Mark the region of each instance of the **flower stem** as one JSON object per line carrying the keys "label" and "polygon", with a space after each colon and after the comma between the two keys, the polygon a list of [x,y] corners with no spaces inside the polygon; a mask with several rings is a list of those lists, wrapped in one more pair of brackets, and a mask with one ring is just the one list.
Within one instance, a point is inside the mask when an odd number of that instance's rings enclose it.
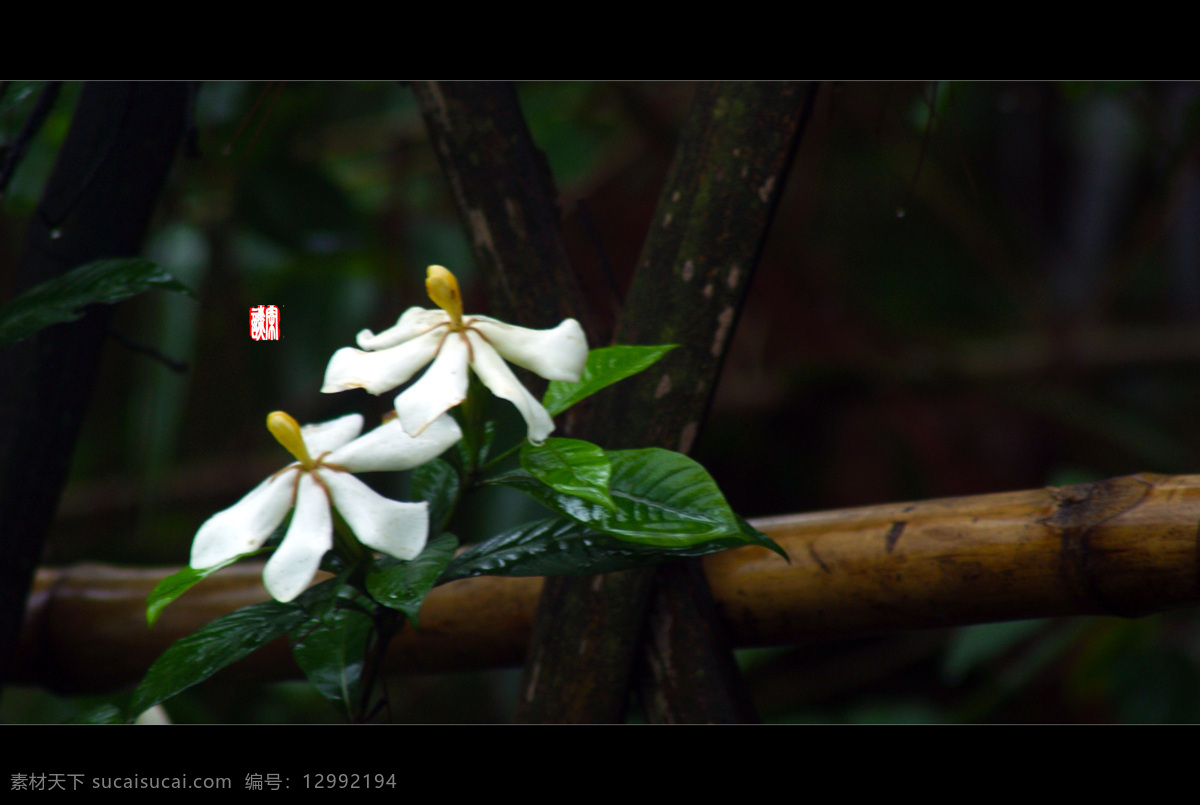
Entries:
{"label": "flower stem", "polygon": [[484,465],[479,468],[480,473],[482,474],[498,466],[510,457],[519,451],[525,441],[522,440],[500,454],[489,459]]}
{"label": "flower stem", "polygon": [[[382,707],[386,707],[388,712],[388,721],[391,722],[390,700],[388,696],[386,683],[380,674],[390,641],[404,627],[404,622],[396,611],[377,603],[373,617],[376,634],[376,639],[364,658],[363,676],[361,681],[360,698],[353,719],[353,723],[364,723],[370,721]],[[378,682],[381,689],[379,703],[372,708],[373,692]]]}
{"label": "flower stem", "polygon": [[348,566],[363,563],[369,563],[374,555],[360,542],[337,510],[333,508],[334,540],[334,550]]}
{"label": "flower stem", "polygon": [[452,414],[458,422],[463,434],[462,445],[464,475],[469,477],[474,475],[480,463],[480,453],[486,441],[485,422],[487,403],[484,386],[472,371],[470,375],[467,395],[463,402],[452,410]]}

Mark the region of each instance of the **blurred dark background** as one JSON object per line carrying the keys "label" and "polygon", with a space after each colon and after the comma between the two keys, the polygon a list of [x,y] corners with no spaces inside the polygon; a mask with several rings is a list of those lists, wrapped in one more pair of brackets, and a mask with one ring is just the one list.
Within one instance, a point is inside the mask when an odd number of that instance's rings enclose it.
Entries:
{"label": "blurred dark background", "polygon": [[[1200,84],[942,83],[824,83],[733,341],[711,416],[694,451],[744,517],[1072,483],[1137,472],[1195,473],[1200,459]],[[179,159],[145,252],[197,292],[197,299],[152,292],[121,305],[115,327],[125,338],[187,363],[186,373],[110,342],[50,541],[46,564],[98,561],[126,564],[183,564],[197,526],[287,461],[262,425],[267,412],[283,408],[305,423],[356,411],[381,416],[392,395],[318,394],[326,360],[365,326],[379,331],[423,297],[424,266],[439,262],[459,274],[470,311],[487,312],[467,241],[410,90],[398,83],[226,83],[202,84],[195,109],[196,155]],[[1192,610],[1135,620],[1065,619],[996,624],[827,645],[745,650],[738,654],[765,721],[1200,721],[1200,620]],[[687,83],[523,83],[517,87],[530,129],[554,171],[570,255],[602,313],[612,315],[632,273],[694,87]],[[401,721],[505,721],[510,715],[517,675],[505,671],[398,679],[390,686]],[[332,721],[336,714],[302,683],[244,688],[213,681],[168,703],[176,721]],[[0,300],[7,300],[28,221],[70,121],[79,86],[68,84],[9,186],[0,208]],[[0,717],[10,721],[61,721],[96,702],[12,687],[0,702]],[[0,100],[0,145],[15,137],[41,90],[36,82],[6,82]],[[247,309],[260,303],[280,306],[280,342],[249,339]]]}

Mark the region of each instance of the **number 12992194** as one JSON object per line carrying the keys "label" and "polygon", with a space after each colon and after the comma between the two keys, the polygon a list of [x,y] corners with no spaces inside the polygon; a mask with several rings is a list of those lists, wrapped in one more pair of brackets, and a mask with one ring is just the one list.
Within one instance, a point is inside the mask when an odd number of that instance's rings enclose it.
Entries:
{"label": "number 12992194", "polygon": [[338,774],[328,773],[324,774],[304,774],[305,788],[316,789],[363,789],[388,787],[396,788],[395,774],[376,774],[342,773]]}

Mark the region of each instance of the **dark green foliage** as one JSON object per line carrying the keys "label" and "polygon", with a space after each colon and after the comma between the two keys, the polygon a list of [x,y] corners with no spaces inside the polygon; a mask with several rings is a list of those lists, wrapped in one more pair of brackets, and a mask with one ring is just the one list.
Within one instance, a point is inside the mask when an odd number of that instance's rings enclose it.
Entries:
{"label": "dark green foliage", "polygon": [[[1068,483],[1140,471],[1195,472],[1200,465],[1200,383],[1194,370],[1196,322],[1193,157],[1200,132],[1196,87],[1170,84],[912,84],[824,84],[741,318],[708,423],[693,450],[736,512],[754,516]],[[363,327],[386,328],[408,305],[427,305],[420,283],[427,263],[458,270],[471,310],[489,310],[463,228],[410,88],[392,82],[345,84],[211,82],[200,87],[194,120],[199,156],[177,161],[145,253],[198,295],[144,293],[120,305],[116,328],[192,367],[184,376],[110,341],[45,555],[47,563],[181,564],[198,526],[277,466],[261,415],[280,407],[309,422],[357,410],[379,418],[393,395],[313,395],[329,355]],[[1081,628],[977,627],[930,649],[918,634],[851,647],[806,647],[746,666],[761,714],[775,720],[1130,721],[1188,719],[1200,636],[1193,611],[1166,615],[1128,639],[1145,621],[1089,621]],[[694,86],[673,84],[554,83],[517,86],[528,123],[555,174],[571,266],[584,275],[590,303],[610,318],[625,296]],[[0,264],[18,265],[34,207],[74,111],[80,85],[68,83],[4,195]],[[177,720],[311,720],[334,712],[289,688],[228,686],[218,704],[181,694],[168,707]],[[514,684],[465,678],[418,691],[396,718],[506,720],[512,704],[493,692]],[[519,527],[470,561],[566,567],[589,550],[580,526],[555,518],[562,539],[533,548],[538,523]],[[4,703],[5,721],[59,720],[94,705],[13,688]],[[0,147],[11,144],[36,96],[14,81],[0,95]],[[445,502],[460,479],[447,464],[414,472],[411,498]],[[247,306],[281,304],[283,342],[251,342],[246,333]],[[687,289],[696,294],[728,277],[728,264],[693,264]],[[493,537],[455,523],[455,532],[468,546]],[[0,272],[0,301],[13,297],[11,272]],[[465,553],[444,578],[467,572]]]}
{"label": "dark green foliage", "polygon": [[191,291],[159,265],[143,259],[128,258],[107,260],[90,263],[32,288],[0,308],[0,346],[20,340],[50,325],[77,319],[88,304],[114,304],[144,291],[159,288],[192,295]]}

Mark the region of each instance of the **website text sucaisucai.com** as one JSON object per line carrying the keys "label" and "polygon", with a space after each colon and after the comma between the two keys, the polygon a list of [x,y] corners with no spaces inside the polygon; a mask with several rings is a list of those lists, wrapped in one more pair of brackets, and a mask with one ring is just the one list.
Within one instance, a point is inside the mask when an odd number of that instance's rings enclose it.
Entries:
{"label": "website text sucaisucai.com", "polygon": [[98,776],[68,773],[15,773],[10,776],[10,790],[47,791],[56,790],[117,789],[127,790],[132,789],[199,789],[203,790],[232,789],[232,779],[227,777],[130,775],[124,776]]}

